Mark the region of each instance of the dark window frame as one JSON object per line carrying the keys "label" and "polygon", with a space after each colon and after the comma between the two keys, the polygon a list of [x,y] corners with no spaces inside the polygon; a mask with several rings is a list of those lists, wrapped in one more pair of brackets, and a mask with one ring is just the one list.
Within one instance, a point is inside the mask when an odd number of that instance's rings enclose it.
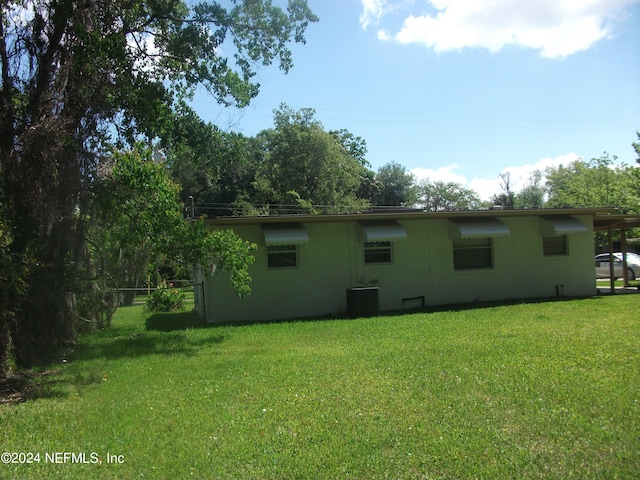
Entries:
{"label": "dark window frame", "polygon": [[453,262],[455,271],[489,270],[494,269],[493,238],[475,238],[473,239],[462,239],[453,241]]}
{"label": "dark window frame", "polygon": [[393,264],[393,243],[390,241],[380,241],[378,242],[366,242],[363,244],[364,262],[365,265],[388,265]]}
{"label": "dark window frame", "polygon": [[543,237],[543,254],[545,257],[552,256],[569,256],[569,243],[567,235],[559,235],[557,236],[547,236]]}
{"label": "dark window frame", "polygon": [[294,269],[299,268],[299,262],[298,245],[294,244],[288,245],[275,245],[267,246],[267,269],[271,270]]}

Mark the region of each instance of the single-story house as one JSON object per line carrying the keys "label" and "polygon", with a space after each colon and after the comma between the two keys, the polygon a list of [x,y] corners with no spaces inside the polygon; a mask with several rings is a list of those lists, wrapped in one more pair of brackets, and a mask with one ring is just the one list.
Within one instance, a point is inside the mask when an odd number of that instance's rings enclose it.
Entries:
{"label": "single-story house", "polygon": [[236,296],[225,273],[208,267],[197,267],[194,274],[197,311],[210,323],[248,322],[311,317],[372,315],[380,311],[390,311],[437,305],[525,298],[561,296],[586,296],[595,295],[594,230],[617,224],[627,218],[610,209],[573,209],[497,210],[445,212],[401,211],[375,211],[351,214],[230,217],[206,220],[213,229],[231,229],[242,238],[256,244],[255,261],[250,268],[252,293],[243,300]]}

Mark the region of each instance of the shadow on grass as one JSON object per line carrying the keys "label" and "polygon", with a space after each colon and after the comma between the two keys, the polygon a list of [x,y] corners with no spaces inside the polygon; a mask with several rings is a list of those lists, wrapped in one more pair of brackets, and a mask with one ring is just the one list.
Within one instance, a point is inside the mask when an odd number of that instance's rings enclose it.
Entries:
{"label": "shadow on grass", "polygon": [[178,355],[193,356],[204,346],[221,343],[225,340],[223,335],[189,335],[189,330],[206,328],[207,324],[194,312],[153,313],[145,322],[146,332],[132,334],[125,329],[107,329],[100,335],[87,342],[73,345],[63,356],[63,362],[69,362],[67,375],[60,376],[61,369],[49,370],[43,372],[29,371],[20,371],[8,378],[0,378],[0,404],[15,404],[30,400],[44,398],[60,398],[68,395],[68,388],[71,383],[80,388],[104,381],[104,369],[88,362],[95,360],[104,360],[111,361],[123,359],[134,359],[149,355]]}
{"label": "shadow on grass", "polygon": [[203,336],[194,337],[189,334],[189,330],[206,328],[207,324],[194,312],[173,312],[169,313],[156,313],[147,318],[145,325],[146,332],[108,337],[86,344],[80,344],[76,346],[71,357],[77,361],[100,359],[115,360],[125,358],[136,358],[148,355],[194,355],[203,346],[224,342],[224,337],[220,335]]}
{"label": "shadow on grass", "polygon": [[80,345],[75,349],[74,356],[76,360],[90,360],[100,358],[111,360],[126,358],[136,358],[148,355],[194,355],[202,346],[224,342],[224,337],[220,335],[199,339],[191,339],[185,331],[167,331],[162,333],[158,332],[141,333],[123,337],[116,337],[102,341],[96,344]]}
{"label": "shadow on grass", "polygon": [[595,296],[578,296],[544,297],[525,298],[506,300],[484,301],[465,303],[420,306],[420,307],[391,310],[382,310],[373,315],[366,315],[354,317],[349,316],[346,312],[321,316],[299,317],[256,321],[250,320],[226,322],[221,322],[209,325],[210,327],[239,326],[307,322],[315,322],[339,320],[352,320],[360,318],[373,318],[396,317],[404,315],[425,314],[443,312],[449,312],[468,311],[515,305],[519,305],[568,302],[578,300],[598,300],[602,298],[599,294]]}
{"label": "shadow on grass", "polygon": [[480,301],[476,302],[434,305],[416,308],[380,312],[378,316],[396,316],[405,314],[451,312],[469,311],[519,305],[528,305],[558,303],[569,302],[579,300],[592,300],[597,301],[602,298],[598,295],[593,296],[566,296],[540,297],[500,300]]}
{"label": "shadow on grass", "polygon": [[46,398],[59,398],[65,396],[65,384],[58,376],[59,370],[50,370],[41,372],[31,371],[17,371],[7,378],[0,379],[0,404],[12,405],[35,399]]}
{"label": "shadow on grass", "polygon": [[147,318],[145,325],[146,325],[146,330],[153,331],[168,332],[199,328],[205,328],[208,326],[204,321],[194,310],[189,312],[156,313]]}

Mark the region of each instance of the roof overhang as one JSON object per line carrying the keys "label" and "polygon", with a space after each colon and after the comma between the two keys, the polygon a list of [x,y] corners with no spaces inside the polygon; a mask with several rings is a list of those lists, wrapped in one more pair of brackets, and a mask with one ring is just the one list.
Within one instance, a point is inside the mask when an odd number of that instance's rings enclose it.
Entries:
{"label": "roof overhang", "polygon": [[[331,214],[320,214],[316,215],[308,214],[277,215],[265,216],[243,216],[207,218],[205,222],[215,228],[225,228],[244,225],[259,225],[264,227],[274,224],[300,224],[344,222],[397,221],[405,222],[415,220],[448,220],[452,221],[457,219],[476,218],[480,219],[489,218],[505,219],[514,218],[547,217],[551,218],[560,216],[589,217],[594,219],[594,226],[606,231],[608,223],[616,224],[630,217],[635,218],[640,227],[640,216],[635,215],[621,215],[618,210],[611,208],[562,208],[560,209],[519,209],[437,212],[430,212],[411,210],[404,212],[393,211],[389,212],[377,210],[353,213]],[[625,228],[633,228],[627,223]]]}
{"label": "roof overhang", "polygon": [[451,228],[450,230],[452,239],[468,239],[487,238],[508,237],[511,233],[508,227],[501,221],[494,217],[486,217],[484,218],[463,218],[450,220]]}
{"label": "roof overhang", "polygon": [[308,233],[300,223],[292,223],[288,224],[273,224],[263,225],[262,231],[264,242],[266,246],[285,245],[298,245],[307,243],[309,239]]}
{"label": "roof overhang", "polygon": [[365,221],[359,222],[360,230],[360,237],[363,242],[382,242],[406,240],[407,236],[407,233],[399,223],[395,221]]}

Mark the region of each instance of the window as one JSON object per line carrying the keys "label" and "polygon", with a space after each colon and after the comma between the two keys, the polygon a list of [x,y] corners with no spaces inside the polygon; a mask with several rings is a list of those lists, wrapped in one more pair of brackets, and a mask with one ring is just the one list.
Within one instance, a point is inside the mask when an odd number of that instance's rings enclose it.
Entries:
{"label": "window", "polygon": [[543,237],[543,252],[544,256],[557,256],[568,255],[568,246],[567,235],[559,236]]}
{"label": "window", "polygon": [[298,254],[297,245],[275,245],[267,247],[267,258],[268,268],[271,269],[296,268],[298,265]]}
{"label": "window", "polygon": [[364,243],[364,264],[388,264],[392,263],[392,247],[390,241],[385,241],[383,242],[368,242]]}
{"label": "window", "polygon": [[453,247],[454,270],[489,269],[493,267],[492,240],[489,238],[480,238],[478,239],[469,239],[453,240]]}

